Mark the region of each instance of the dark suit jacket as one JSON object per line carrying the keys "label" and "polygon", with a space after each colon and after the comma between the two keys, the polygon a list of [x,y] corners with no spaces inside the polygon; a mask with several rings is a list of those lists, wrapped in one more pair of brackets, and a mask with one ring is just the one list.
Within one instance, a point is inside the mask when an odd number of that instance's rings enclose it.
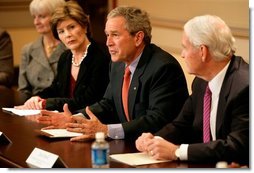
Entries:
{"label": "dark suit jacket", "polygon": [[187,87],[185,77],[180,65],[174,57],[160,48],[152,44],[145,47],[135,71],[130,85],[129,96],[129,114],[131,118],[131,122],[127,122],[123,109],[121,95],[121,94],[125,64],[121,62],[113,63],[111,64],[110,75],[110,81],[103,99],[99,102],[89,107],[91,110],[103,123],[109,124],[114,123],[122,123],[125,135],[125,138],[134,137],[134,138],[144,132],[149,132],[147,131],[156,132],[167,123],[174,119],[179,112],[188,95]]}
{"label": "dark suit jacket", "polygon": [[0,85],[11,86],[12,82],[14,73],[13,58],[13,53],[12,42],[10,36],[4,29],[0,28]]}
{"label": "dark suit jacket", "polygon": [[190,144],[188,150],[188,160],[200,162],[217,161],[225,160],[228,161],[235,161],[244,162],[249,159],[249,65],[240,57],[233,57],[226,73],[222,86],[219,97],[217,114],[216,125],[216,136],[217,140],[204,144],[202,141],[203,129],[203,100],[205,89],[207,82],[199,78],[195,78],[192,87],[193,92],[186,102],[179,116],[170,124],[169,124],[155,134],[161,136],[170,141],[177,144]]}
{"label": "dark suit jacket", "polygon": [[65,51],[61,56],[58,63],[57,71],[57,75],[51,86],[45,89],[41,93],[37,94],[43,98],[47,98],[46,103],[46,109],[51,110],[56,110],[63,111],[63,107],[64,103],[68,103],[70,111],[78,110],[85,106],[90,105],[101,99],[106,89],[109,79],[108,75],[109,65],[109,61],[110,59],[107,54],[103,53],[96,43],[92,41],[89,47],[87,55],[81,64],[79,72],[74,91],[74,98],[69,98],[70,92],[70,82],[72,58],[72,54],[70,50]]}

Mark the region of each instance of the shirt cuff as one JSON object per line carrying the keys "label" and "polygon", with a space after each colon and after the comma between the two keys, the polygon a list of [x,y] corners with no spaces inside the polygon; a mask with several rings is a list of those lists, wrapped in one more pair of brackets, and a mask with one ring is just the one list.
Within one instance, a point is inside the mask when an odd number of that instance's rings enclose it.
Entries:
{"label": "shirt cuff", "polygon": [[111,124],[107,125],[108,127],[108,137],[112,138],[113,139],[124,139],[124,131],[122,125],[123,124]]}
{"label": "shirt cuff", "polygon": [[179,148],[180,160],[185,161],[183,160],[188,160],[188,148],[189,144],[181,144]]}
{"label": "shirt cuff", "polygon": [[74,114],[71,116],[77,117],[81,117],[87,119],[84,114],[80,113],[76,113],[78,114]]}
{"label": "shirt cuff", "polygon": [[42,99],[41,102],[41,108],[44,109],[46,108],[46,99]]}

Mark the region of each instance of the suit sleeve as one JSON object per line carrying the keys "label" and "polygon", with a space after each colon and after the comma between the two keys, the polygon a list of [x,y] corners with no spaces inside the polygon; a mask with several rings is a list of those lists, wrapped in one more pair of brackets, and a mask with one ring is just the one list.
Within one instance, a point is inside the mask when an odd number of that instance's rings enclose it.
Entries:
{"label": "suit sleeve", "polygon": [[[109,124],[120,123],[120,121],[117,114],[115,109],[115,105],[114,100],[112,94],[111,82],[109,82],[108,86],[102,99],[94,104],[90,106],[89,105],[90,110],[94,113],[103,124]],[[85,115],[88,119],[88,116],[85,111],[85,109],[83,109],[81,113]],[[109,67],[111,70],[111,64],[112,66],[111,62]],[[110,69],[109,72],[107,73],[110,73]]]}
{"label": "suit sleeve", "polygon": [[175,144],[179,145],[183,143],[186,144],[190,143],[194,137],[193,135],[197,136],[201,134],[198,132],[195,134],[192,133],[192,125],[194,117],[193,118],[192,101],[192,97],[189,97],[186,101],[179,115],[170,123],[169,123],[157,132],[155,134],[156,136],[160,136],[169,141]]}
{"label": "suit sleeve", "polygon": [[[203,90],[204,85],[196,78],[195,77],[192,83],[192,93],[185,102],[179,114],[173,121],[169,123],[157,132],[156,131],[155,135],[160,136],[169,141],[175,144],[179,145],[183,143],[186,144],[193,143],[193,141],[199,141],[201,140],[202,132],[202,128],[199,123],[203,123],[201,122],[196,122],[195,117],[196,113],[199,116],[202,111],[202,107],[198,106],[200,103],[203,97],[204,89]],[[197,125],[197,129],[192,127]]]}

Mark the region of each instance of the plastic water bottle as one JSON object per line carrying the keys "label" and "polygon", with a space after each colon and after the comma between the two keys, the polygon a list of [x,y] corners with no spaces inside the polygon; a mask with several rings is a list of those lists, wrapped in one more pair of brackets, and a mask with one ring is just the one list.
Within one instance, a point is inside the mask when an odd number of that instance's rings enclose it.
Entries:
{"label": "plastic water bottle", "polygon": [[92,147],[92,167],[95,168],[109,168],[109,145],[107,141],[105,141],[105,134],[102,132],[97,132],[95,135],[95,142],[93,142]]}

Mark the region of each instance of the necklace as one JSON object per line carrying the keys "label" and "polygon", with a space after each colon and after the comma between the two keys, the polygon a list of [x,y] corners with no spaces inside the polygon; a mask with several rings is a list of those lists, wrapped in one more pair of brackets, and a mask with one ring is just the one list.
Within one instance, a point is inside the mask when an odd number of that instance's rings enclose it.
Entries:
{"label": "necklace", "polygon": [[60,43],[57,41],[52,41],[52,44],[50,44],[45,41],[43,41],[44,48],[47,56],[49,59],[51,55],[54,51],[58,45]]}
{"label": "necklace", "polygon": [[55,49],[56,49],[57,45],[54,45],[50,46],[46,46],[46,51],[50,56]]}
{"label": "necklace", "polygon": [[72,55],[72,62],[73,66],[78,67],[79,67],[84,59],[87,55],[88,49],[90,45],[90,43],[89,43],[86,48],[86,50],[81,58],[80,62],[79,63],[75,63],[74,59],[75,59],[74,55]]}

